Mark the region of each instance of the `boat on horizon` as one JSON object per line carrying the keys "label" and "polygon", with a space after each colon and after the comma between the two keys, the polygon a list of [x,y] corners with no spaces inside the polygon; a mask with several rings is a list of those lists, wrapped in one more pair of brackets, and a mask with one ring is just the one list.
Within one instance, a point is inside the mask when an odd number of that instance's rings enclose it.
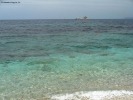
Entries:
{"label": "boat on horizon", "polygon": [[82,17],[84,18],[76,18],[76,20],[84,20],[88,19],[87,16]]}

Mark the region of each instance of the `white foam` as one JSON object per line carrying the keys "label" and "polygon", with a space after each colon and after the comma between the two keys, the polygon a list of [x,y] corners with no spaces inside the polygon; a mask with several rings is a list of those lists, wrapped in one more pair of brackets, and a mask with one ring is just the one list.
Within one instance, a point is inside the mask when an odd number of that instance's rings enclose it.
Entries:
{"label": "white foam", "polygon": [[132,94],[132,96],[130,100],[133,100],[133,91],[127,91],[123,90],[119,91],[115,90],[113,91],[94,91],[86,92],[80,91],[82,92],[76,92],[72,94],[64,94],[54,95],[50,98],[53,100],[82,100],[80,99],[85,100],[104,100],[102,99],[106,100],[104,99],[109,99],[113,97],[120,96],[129,96],[129,98]]}

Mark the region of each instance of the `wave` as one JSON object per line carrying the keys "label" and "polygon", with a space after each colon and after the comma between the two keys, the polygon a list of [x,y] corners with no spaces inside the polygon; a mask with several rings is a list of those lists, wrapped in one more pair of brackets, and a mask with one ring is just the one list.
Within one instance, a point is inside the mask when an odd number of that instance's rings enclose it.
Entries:
{"label": "wave", "polygon": [[121,91],[116,90],[112,90],[114,91],[92,91],[86,92],[80,91],[82,92],[76,92],[72,94],[64,94],[54,95],[50,98],[53,100],[133,100],[133,91],[119,90]]}

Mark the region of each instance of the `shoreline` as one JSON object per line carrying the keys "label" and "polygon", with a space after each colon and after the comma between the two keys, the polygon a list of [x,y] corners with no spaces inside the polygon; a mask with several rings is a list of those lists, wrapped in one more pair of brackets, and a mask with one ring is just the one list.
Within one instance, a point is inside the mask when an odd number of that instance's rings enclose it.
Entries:
{"label": "shoreline", "polygon": [[53,95],[51,98],[51,100],[132,100],[133,98],[133,91],[119,90],[121,91],[116,90],[110,91],[111,90],[107,91],[90,91],[86,92],[88,91],[83,91],[77,92],[70,94],[63,94]]}

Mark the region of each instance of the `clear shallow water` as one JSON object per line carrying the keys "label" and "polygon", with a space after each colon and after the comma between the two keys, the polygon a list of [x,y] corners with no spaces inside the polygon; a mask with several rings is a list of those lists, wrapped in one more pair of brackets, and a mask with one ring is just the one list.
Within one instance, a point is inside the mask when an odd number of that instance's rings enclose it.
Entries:
{"label": "clear shallow water", "polygon": [[22,99],[41,99],[48,95],[64,93],[69,93],[78,91],[117,90],[133,90],[133,20],[17,20],[13,21],[0,21],[0,81],[0,98],[3,98],[9,100],[9,98]]}

